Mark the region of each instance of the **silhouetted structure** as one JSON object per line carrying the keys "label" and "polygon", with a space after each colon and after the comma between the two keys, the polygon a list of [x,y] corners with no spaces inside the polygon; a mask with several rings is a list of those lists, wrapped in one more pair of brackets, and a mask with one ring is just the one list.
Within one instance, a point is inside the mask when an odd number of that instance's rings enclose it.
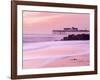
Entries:
{"label": "silhouetted structure", "polygon": [[64,28],[64,31],[78,31],[78,28],[73,27],[71,28]]}
{"label": "silhouetted structure", "polygon": [[77,28],[74,27],[70,28],[64,28],[64,30],[54,30],[52,31],[54,35],[55,34],[66,34],[68,32],[73,32],[71,33],[76,32],[89,32],[89,30],[80,30]]}

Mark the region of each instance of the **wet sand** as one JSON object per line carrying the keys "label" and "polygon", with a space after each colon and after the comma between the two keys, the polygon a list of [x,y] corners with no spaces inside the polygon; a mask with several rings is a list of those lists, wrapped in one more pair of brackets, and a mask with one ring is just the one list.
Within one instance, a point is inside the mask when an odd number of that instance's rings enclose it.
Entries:
{"label": "wet sand", "polygon": [[[80,41],[82,42],[77,41],[78,42],[59,42],[55,43],[57,42],[53,42],[49,43],[51,42],[36,44],[26,45],[23,47],[25,48],[23,52],[23,68],[45,68],[60,67],[69,67],[70,65],[70,67],[74,66],[72,67],[79,66],[88,66],[90,61],[89,60],[89,43],[88,41],[84,42]],[[45,45],[45,47],[43,46],[41,48],[36,48],[38,47],[36,46],[37,44],[38,46],[39,47],[39,45]]]}

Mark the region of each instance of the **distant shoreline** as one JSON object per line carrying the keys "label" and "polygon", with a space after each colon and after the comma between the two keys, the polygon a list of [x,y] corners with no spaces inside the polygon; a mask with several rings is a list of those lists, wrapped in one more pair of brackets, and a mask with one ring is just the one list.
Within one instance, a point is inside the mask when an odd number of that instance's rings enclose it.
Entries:
{"label": "distant shoreline", "polygon": [[77,41],[82,40],[89,40],[90,39],[90,35],[88,34],[78,34],[74,35],[76,34],[72,34],[70,35],[66,36],[68,35],[57,35],[51,36],[53,35],[47,36],[49,35],[45,35],[41,36],[43,35],[37,36],[39,35],[35,36],[37,35],[33,36],[31,35],[23,36],[23,43],[27,43],[30,42],[28,43],[33,42],[40,42],[53,41],[71,41],[69,40],[74,41],[75,41],[79,40]]}

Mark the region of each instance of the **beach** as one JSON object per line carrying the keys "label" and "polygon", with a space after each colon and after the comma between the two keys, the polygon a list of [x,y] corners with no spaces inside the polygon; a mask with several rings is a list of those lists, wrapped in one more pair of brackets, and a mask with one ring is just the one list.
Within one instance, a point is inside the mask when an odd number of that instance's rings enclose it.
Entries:
{"label": "beach", "polygon": [[90,55],[89,44],[89,40],[85,40],[83,41],[49,41],[45,42],[29,43],[24,43],[23,46],[23,68],[27,69],[34,68],[32,69],[37,68],[50,68],[54,67],[52,68],[57,67],[68,67],[83,66],[89,66],[90,60],[89,62],[90,57],[89,59]]}

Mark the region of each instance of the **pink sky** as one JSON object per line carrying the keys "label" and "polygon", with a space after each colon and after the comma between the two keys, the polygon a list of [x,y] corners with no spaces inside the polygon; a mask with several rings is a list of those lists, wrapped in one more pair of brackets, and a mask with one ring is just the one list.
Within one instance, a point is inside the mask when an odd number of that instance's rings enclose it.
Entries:
{"label": "pink sky", "polygon": [[56,13],[52,12],[38,12],[24,11],[23,14],[23,30],[24,34],[50,34],[52,30],[57,30],[69,27],[76,27],[80,29],[89,29],[89,20],[90,22],[89,17],[90,17],[89,14],[83,14],[67,13],[58,13],[54,12]]}

